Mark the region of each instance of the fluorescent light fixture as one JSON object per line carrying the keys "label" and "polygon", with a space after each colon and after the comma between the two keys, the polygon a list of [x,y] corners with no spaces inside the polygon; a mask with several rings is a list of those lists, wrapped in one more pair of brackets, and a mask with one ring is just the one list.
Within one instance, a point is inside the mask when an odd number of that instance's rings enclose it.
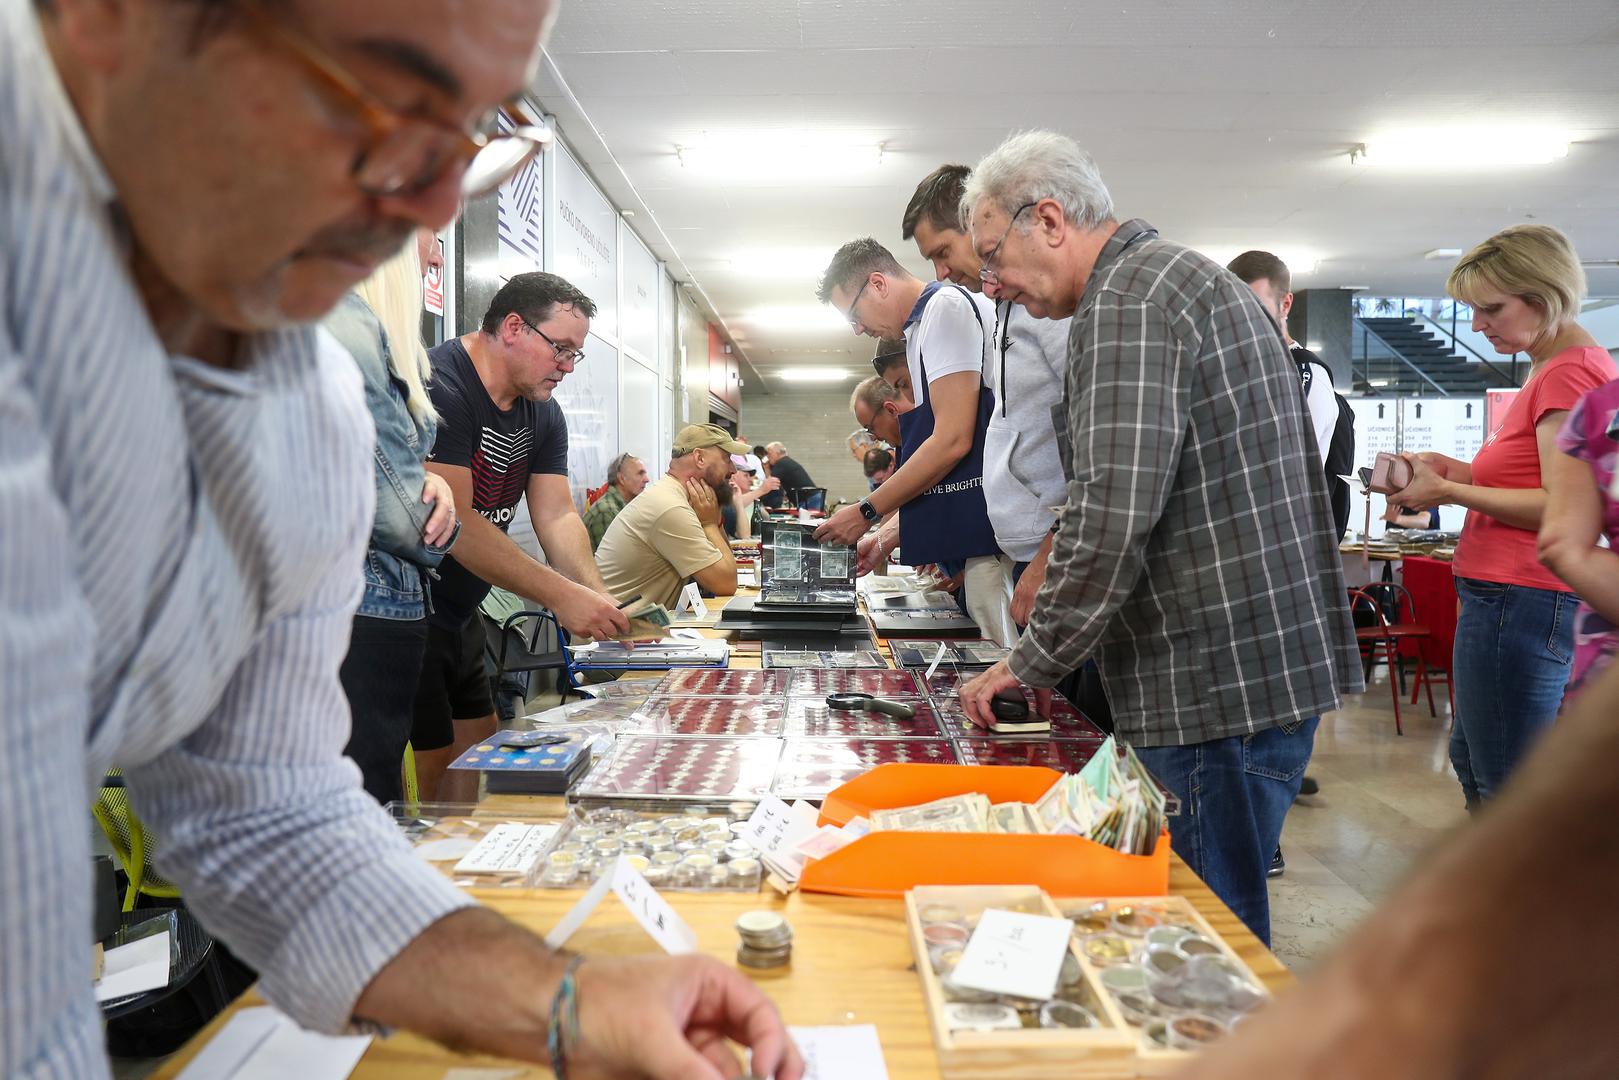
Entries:
{"label": "fluorescent light fixture", "polygon": [[1310,352],[1318,353],[1322,351],[1324,347],[1322,343],[1318,341],[1311,341],[1307,343],[1306,347]]}
{"label": "fluorescent light fixture", "polygon": [[849,373],[846,369],[814,367],[783,368],[775,374],[784,381],[801,382],[841,382],[849,379]]}
{"label": "fluorescent light fixture", "polygon": [[1426,260],[1442,260],[1458,258],[1462,255],[1462,249],[1458,248],[1434,248],[1424,253],[1423,258]]}
{"label": "fluorescent light fixture", "polygon": [[1368,166],[1438,170],[1485,169],[1550,163],[1567,156],[1570,137],[1565,133],[1540,127],[1492,127],[1413,129],[1392,132],[1372,138],[1350,150],[1351,162]]}
{"label": "fluorescent light fixture", "polygon": [[1386,387],[1390,385],[1390,380],[1384,379],[1378,380],[1369,380],[1368,385],[1375,387]]}
{"label": "fluorescent light fixture", "polygon": [[728,271],[754,278],[817,281],[827,268],[834,254],[835,248],[804,248],[789,247],[773,249],[763,248],[735,252],[725,260]]}
{"label": "fluorescent light fixture", "polygon": [[882,164],[886,145],[874,139],[854,137],[844,133],[802,130],[762,130],[708,133],[673,147],[680,168],[731,183],[820,180],[846,180],[871,174]]}
{"label": "fluorescent light fixture", "polygon": [[840,329],[850,333],[850,326],[842,314],[829,305],[813,304],[792,305],[769,305],[749,310],[743,317],[744,321],[761,330],[810,330],[823,331]]}
{"label": "fluorescent light fixture", "polygon": [[1371,287],[1368,285],[1356,284],[1338,285],[1339,290],[1354,292],[1365,291],[1369,291]]}
{"label": "fluorescent light fixture", "polygon": [[1212,260],[1223,266],[1227,265],[1238,255],[1249,250],[1261,250],[1273,254],[1284,262],[1292,275],[1308,274],[1315,270],[1320,259],[1318,253],[1304,248],[1289,246],[1275,246],[1262,243],[1254,243],[1239,247],[1224,245],[1194,246]]}

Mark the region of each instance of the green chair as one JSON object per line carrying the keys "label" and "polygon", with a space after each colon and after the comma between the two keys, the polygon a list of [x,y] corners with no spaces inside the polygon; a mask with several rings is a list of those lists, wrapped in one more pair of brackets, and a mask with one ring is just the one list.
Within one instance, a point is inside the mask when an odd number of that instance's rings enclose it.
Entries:
{"label": "green chair", "polygon": [[123,867],[128,881],[122,907],[125,912],[133,911],[139,896],[166,899],[179,899],[179,887],[158,874],[151,863],[156,845],[155,839],[148,833],[131,807],[123,778],[119,770],[113,769],[103,778],[102,788],[91,811]]}

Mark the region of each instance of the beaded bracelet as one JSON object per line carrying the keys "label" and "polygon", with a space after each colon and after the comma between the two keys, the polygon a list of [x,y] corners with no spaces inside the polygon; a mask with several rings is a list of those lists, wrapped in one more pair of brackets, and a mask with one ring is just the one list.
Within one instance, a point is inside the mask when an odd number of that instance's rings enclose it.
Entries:
{"label": "beaded bracelet", "polygon": [[566,1080],[566,1052],[571,1047],[576,1047],[580,1039],[575,972],[586,957],[575,954],[569,961],[549,1009],[547,1045],[551,1068],[557,1080]]}

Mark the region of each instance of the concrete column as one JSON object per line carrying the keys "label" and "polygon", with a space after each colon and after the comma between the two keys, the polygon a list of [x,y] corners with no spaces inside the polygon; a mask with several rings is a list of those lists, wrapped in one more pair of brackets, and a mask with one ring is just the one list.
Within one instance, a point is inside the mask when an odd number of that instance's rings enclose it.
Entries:
{"label": "concrete column", "polygon": [[1342,392],[1352,386],[1353,332],[1351,291],[1333,288],[1295,291],[1293,306],[1289,316],[1289,332],[1294,340],[1315,352],[1332,372],[1335,387]]}

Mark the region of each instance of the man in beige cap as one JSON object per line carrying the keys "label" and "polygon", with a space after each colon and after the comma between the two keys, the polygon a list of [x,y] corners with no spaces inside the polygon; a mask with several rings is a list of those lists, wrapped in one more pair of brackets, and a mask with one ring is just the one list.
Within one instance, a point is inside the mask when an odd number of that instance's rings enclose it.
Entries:
{"label": "man in beige cap", "polygon": [[677,432],[667,474],[645,488],[610,524],[597,551],[597,563],[608,590],[621,602],[642,596],[674,609],[685,581],[694,579],[704,590],[720,597],[736,594],[737,566],[721,524],[721,506],[731,502],[735,491],[729,480],[736,467],[729,455],[747,453],[750,448],[716,425],[690,425]]}

